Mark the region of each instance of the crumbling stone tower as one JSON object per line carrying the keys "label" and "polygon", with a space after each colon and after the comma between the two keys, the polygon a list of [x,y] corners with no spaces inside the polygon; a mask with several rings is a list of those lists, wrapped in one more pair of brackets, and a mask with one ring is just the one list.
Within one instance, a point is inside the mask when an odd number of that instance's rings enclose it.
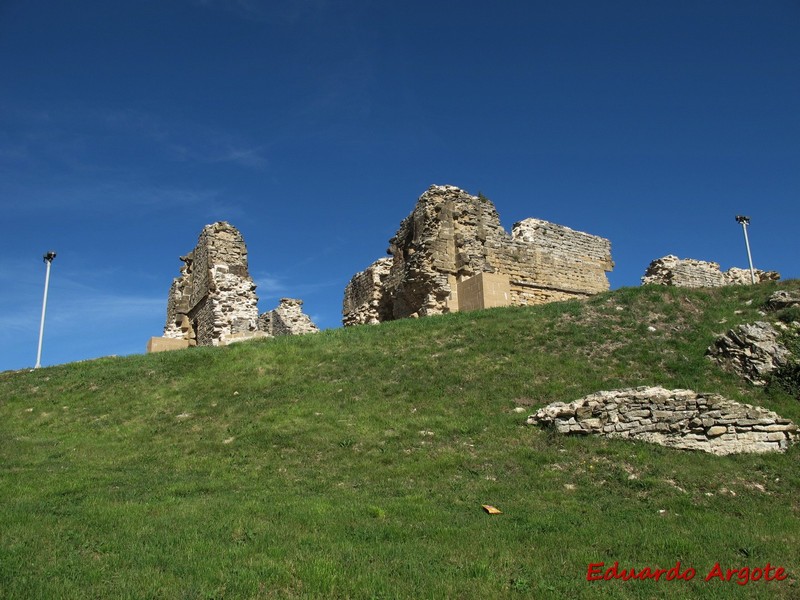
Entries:
{"label": "crumbling stone tower", "polygon": [[189,345],[223,345],[231,336],[256,331],[258,316],[256,286],[249,274],[247,262],[247,250],[240,232],[227,222],[218,222],[204,227],[193,251],[182,257],[181,276],[174,280],[169,293],[164,337],[189,339]]}
{"label": "crumbling stone tower", "polygon": [[349,325],[507,305],[528,305],[587,296],[610,289],[605,273],[613,268],[609,240],[537,219],[526,219],[514,225],[510,236],[502,227],[494,204],[485,197],[472,195],[454,186],[431,186],[419,199],[412,213],[402,221],[395,237],[390,240],[388,252],[392,258],[378,260],[353,278],[346,288],[343,306],[343,324]]}
{"label": "crumbling stone tower", "polygon": [[278,307],[259,316],[257,306],[256,285],[248,273],[247,251],[241,232],[225,221],[205,226],[193,251],[179,259],[183,262],[180,276],[173,281],[168,298],[166,323],[163,336],[151,338],[148,344],[148,352],[178,349],[190,346],[216,346],[256,337],[268,337],[319,332],[319,328],[302,311],[303,300],[282,297]]}

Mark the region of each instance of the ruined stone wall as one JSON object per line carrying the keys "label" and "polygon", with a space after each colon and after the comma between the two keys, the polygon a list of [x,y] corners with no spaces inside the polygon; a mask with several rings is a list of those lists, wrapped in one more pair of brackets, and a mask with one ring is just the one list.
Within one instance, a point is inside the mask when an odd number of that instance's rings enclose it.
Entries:
{"label": "ruined stone wall", "polygon": [[258,329],[272,336],[289,335],[298,335],[319,332],[318,328],[302,310],[303,301],[298,299],[282,298],[278,307],[259,316],[258,323]]}
{"label": "ruined stone wall", "polygon": [[[748,285],[752,284],[750,270],[742,268],[733,267],[723,273],[726,281],[726,285]],[[766,271],[754,269],[756,283],[771,281],[778,281],[781,275],[775,271]]]}
{"label": "ruined stone wall", "polygon": [[527,219],[516,224],[511,235],[503,229],[495,206],[487,198],[471,195],[455,186],[431,186],[419,199],[412,213],[402,221],[396,235],[390,240],[389,253],[392,257],[388,275],[376,277],[366,271],[355,276],[346,289],[343,310],[345,325],[437,314],[461,310],[458,295],[458,284],[481,273],[490,273],[507,277],[510,289],[509,304],[522,305],[581,297],[607,290],[609,286],[605,273],[613,268],[609,240],[536,219]]}
{"label": "ruined stone wall", "polygon": [[457,308],[448,304],[448,300],[458,278],[465,278],[487,269],[485,245],[487,238],[492,237],[491,226],[499,221],[493,206],[487,200],[473,197],[452,186],[432,187],[420,197],[412,213],[402,221],[396,235],[390,241],[389,253],[392,257],[392,264],[384,285],[391,319],[438,314]]}
{"label": "ruined stone wall", "polygon": [[[651,284],[668,285],[680,287],[718,287],[728,285],[751,285],[751,278],[749,269],[732,268],[725,272],[721,272],[719,263],[690,259],[680,259],[672,254],[651,262],[642,279],[642,284]],[[756,283],[764,281],[777,281],[781,276],[776,272],[772,271],[754,270]]]}
{"label": "ruined stone wall", "polygon": [[387,307],[384,301],[383,284],[390,271],[392,259],[388,258],[381,258],[363,271],[356,274],[351,280],[348,286],[343,305],[344,325],[365,324],[375,324],[387,319]]}
{"label": "ruined stone wall", "polygon": [[791,421],[763,408],[735,402],[714,394],[699,394],[689,390],[668,390],[661,387],[642,387],[630,389],[597,392],[568,404],[558,402],[548,405],[529,417],[528,424],[553,425],[558,432],[568,434],[593,434],[611,437],[636,439],[682,449],[699,450],[719,455],[747,452],[754,453],[785,451],[791,443],[797,439],[797,427]]}
{"label": "ruined stone wall", "polygon": [[[283,298],[277,308],[258,316],[256,286],[248,272],[247,251],[241,232],[227,222],[218,222],[207,226],[200,233],[197,245],[188,255],[180,257],[183,264],[180,276],[173,281],[168,297],[167,318],[163,336],[169,339],[186,340],[187,345],[221,345],[258,337],[316,332],[318,328],[302,310],[302,300]],[[177,346],[157,342],[158,338],[152,338],[149,348],[172,348]]]}
{"label": "ruined stone wall", "polygon": [[612,270],[610,240],[538,219],[529,218],[515,224],[512,229],[512,239],[524,248],[532,248],[535,261],[538,265],[538,283],[559,290],[589,294],[598,293],[610,288],[605,273]]}
{"label": "ruined stone wall", "polygon": [[[187,315],[189,307],[190,285],[190,277],[187,275],[188,271],[188,267],[185,261],[186,257],[180,257],[185,262],[181,270],[181,276],[174,279],[169,291],[167,307],[167,318],[164,330],[164,337],[174,339],[189,339],[188,333],[190,326]],[[195,335],[192,335],[192,340],[195,341],[192,345],[196,345]]]}
{"label": "ruined stone wall", "polygon": [[200,233],[197,245],[191,253],[181,259],[184,263],[180,277],[174,280],[169,295],[164,337],[195,339],[197,345],[218,345],[225,342],[226,336],[256,331],[258,317],[256,287],[247,270],[247,251],[242,237],[238,230],[227,222],[218,222],[207,226]]}

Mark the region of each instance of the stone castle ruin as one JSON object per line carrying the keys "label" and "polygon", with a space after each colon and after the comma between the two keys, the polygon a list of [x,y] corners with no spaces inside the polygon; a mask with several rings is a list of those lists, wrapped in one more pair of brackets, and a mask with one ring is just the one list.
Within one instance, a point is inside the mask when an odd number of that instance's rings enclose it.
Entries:
{"label": "stone castle ruin", "polygon": [[318,328],[302,310],[303,301],[299,299],[282,298],[277,308],[259,316],[257,326],[259,331],[264,332],[270,336],[295,335],[318,332]]}
{"label": "stone castle ruin", "polygon": [[456,187],[433,185],[420,197],[414,210],[401,224],[388,249],[389,258],[380,259],[352,278],[345,290],[343,306],[343,322],[346,326],[508,305],[530,305],[590,296],[609,289],[609,283],[605,273],[613,269],[609,240],[537,219],[529,218],[515,224],[510,235],[501,226],[499,216],[492,202],[483,196],[474,196]]}
{"label": "stone castle ruin", "polygon": [[[642,285],[649,284],[667,285],[681,287],[717,287],[731,285],[748,285],[752,284],[750,270],[734,267],[725,272],[721,272],[719,263],[690,259],[680,259],[672,254],[651,262],[642,278]],[[771,281],[776,281],[780,278],[780,274],[774,271],[766,271],[754,269],[756,283]]]}
{"label": "stone castle ruin", "polygon": [[196,346],[218,346],[245,339],[316,332],[318,328],[302,311],[302,300],[283,298],[277,308],[259,316],[257,304],[256,285],[248,273],[247,250],[241,233],[226,221],[204,226],[195,248],[188,254],[179,258],[183,263],[179,276],[173,282],[168,295],[166,324],[162,338],[152,338],[148,344],[148,352]]}

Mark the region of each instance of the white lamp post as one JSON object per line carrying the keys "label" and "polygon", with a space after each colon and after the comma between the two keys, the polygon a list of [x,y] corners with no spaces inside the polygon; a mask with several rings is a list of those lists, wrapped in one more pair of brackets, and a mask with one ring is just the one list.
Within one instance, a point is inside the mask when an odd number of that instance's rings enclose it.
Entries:
{"label": "white lamp post", "polygon": [[37,358],[36,363],[34,368],[41,368],[41,359],[43,335],[45,319],[47,301],[49,282],[51,264],[56,256],[55,251],[48,251],[43,257],[43,259],[46,264],[46,274],[42,312],[41,319],[38,345]]}
{"label": "white lamp post", "polygon": [[742,225],[745,239],[751,277],[751,283],[754,284],[756,283],[754,271],[749,242],[747,230],[747,225],[748,227],[750,221],[750,217],[742,215],[736,215],[736,221]]}

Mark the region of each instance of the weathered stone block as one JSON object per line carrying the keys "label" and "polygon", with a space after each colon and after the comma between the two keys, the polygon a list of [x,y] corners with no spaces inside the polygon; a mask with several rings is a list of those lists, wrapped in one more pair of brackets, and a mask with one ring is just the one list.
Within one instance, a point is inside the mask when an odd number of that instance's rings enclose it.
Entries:
{"label": "weathered stone block", "polygon": [[146,352],[150,353],[175,350],[184,349],[189,347],[189,340],[163,337],[151,337],[147,343]]}
{"label": "weathered stone block", "polygon": [[638,419],[652,416],[651,415],[651,411],[648,409],[644,409],[640,410],[632,410],[625,413],[626,417],[632,419]]}
{"label": "weathered stone block", "polygon": [[458,305],[458,311],[476,310],[509,305],[511,301],[510,281],[507,275],[483,272],[457,283]]}

